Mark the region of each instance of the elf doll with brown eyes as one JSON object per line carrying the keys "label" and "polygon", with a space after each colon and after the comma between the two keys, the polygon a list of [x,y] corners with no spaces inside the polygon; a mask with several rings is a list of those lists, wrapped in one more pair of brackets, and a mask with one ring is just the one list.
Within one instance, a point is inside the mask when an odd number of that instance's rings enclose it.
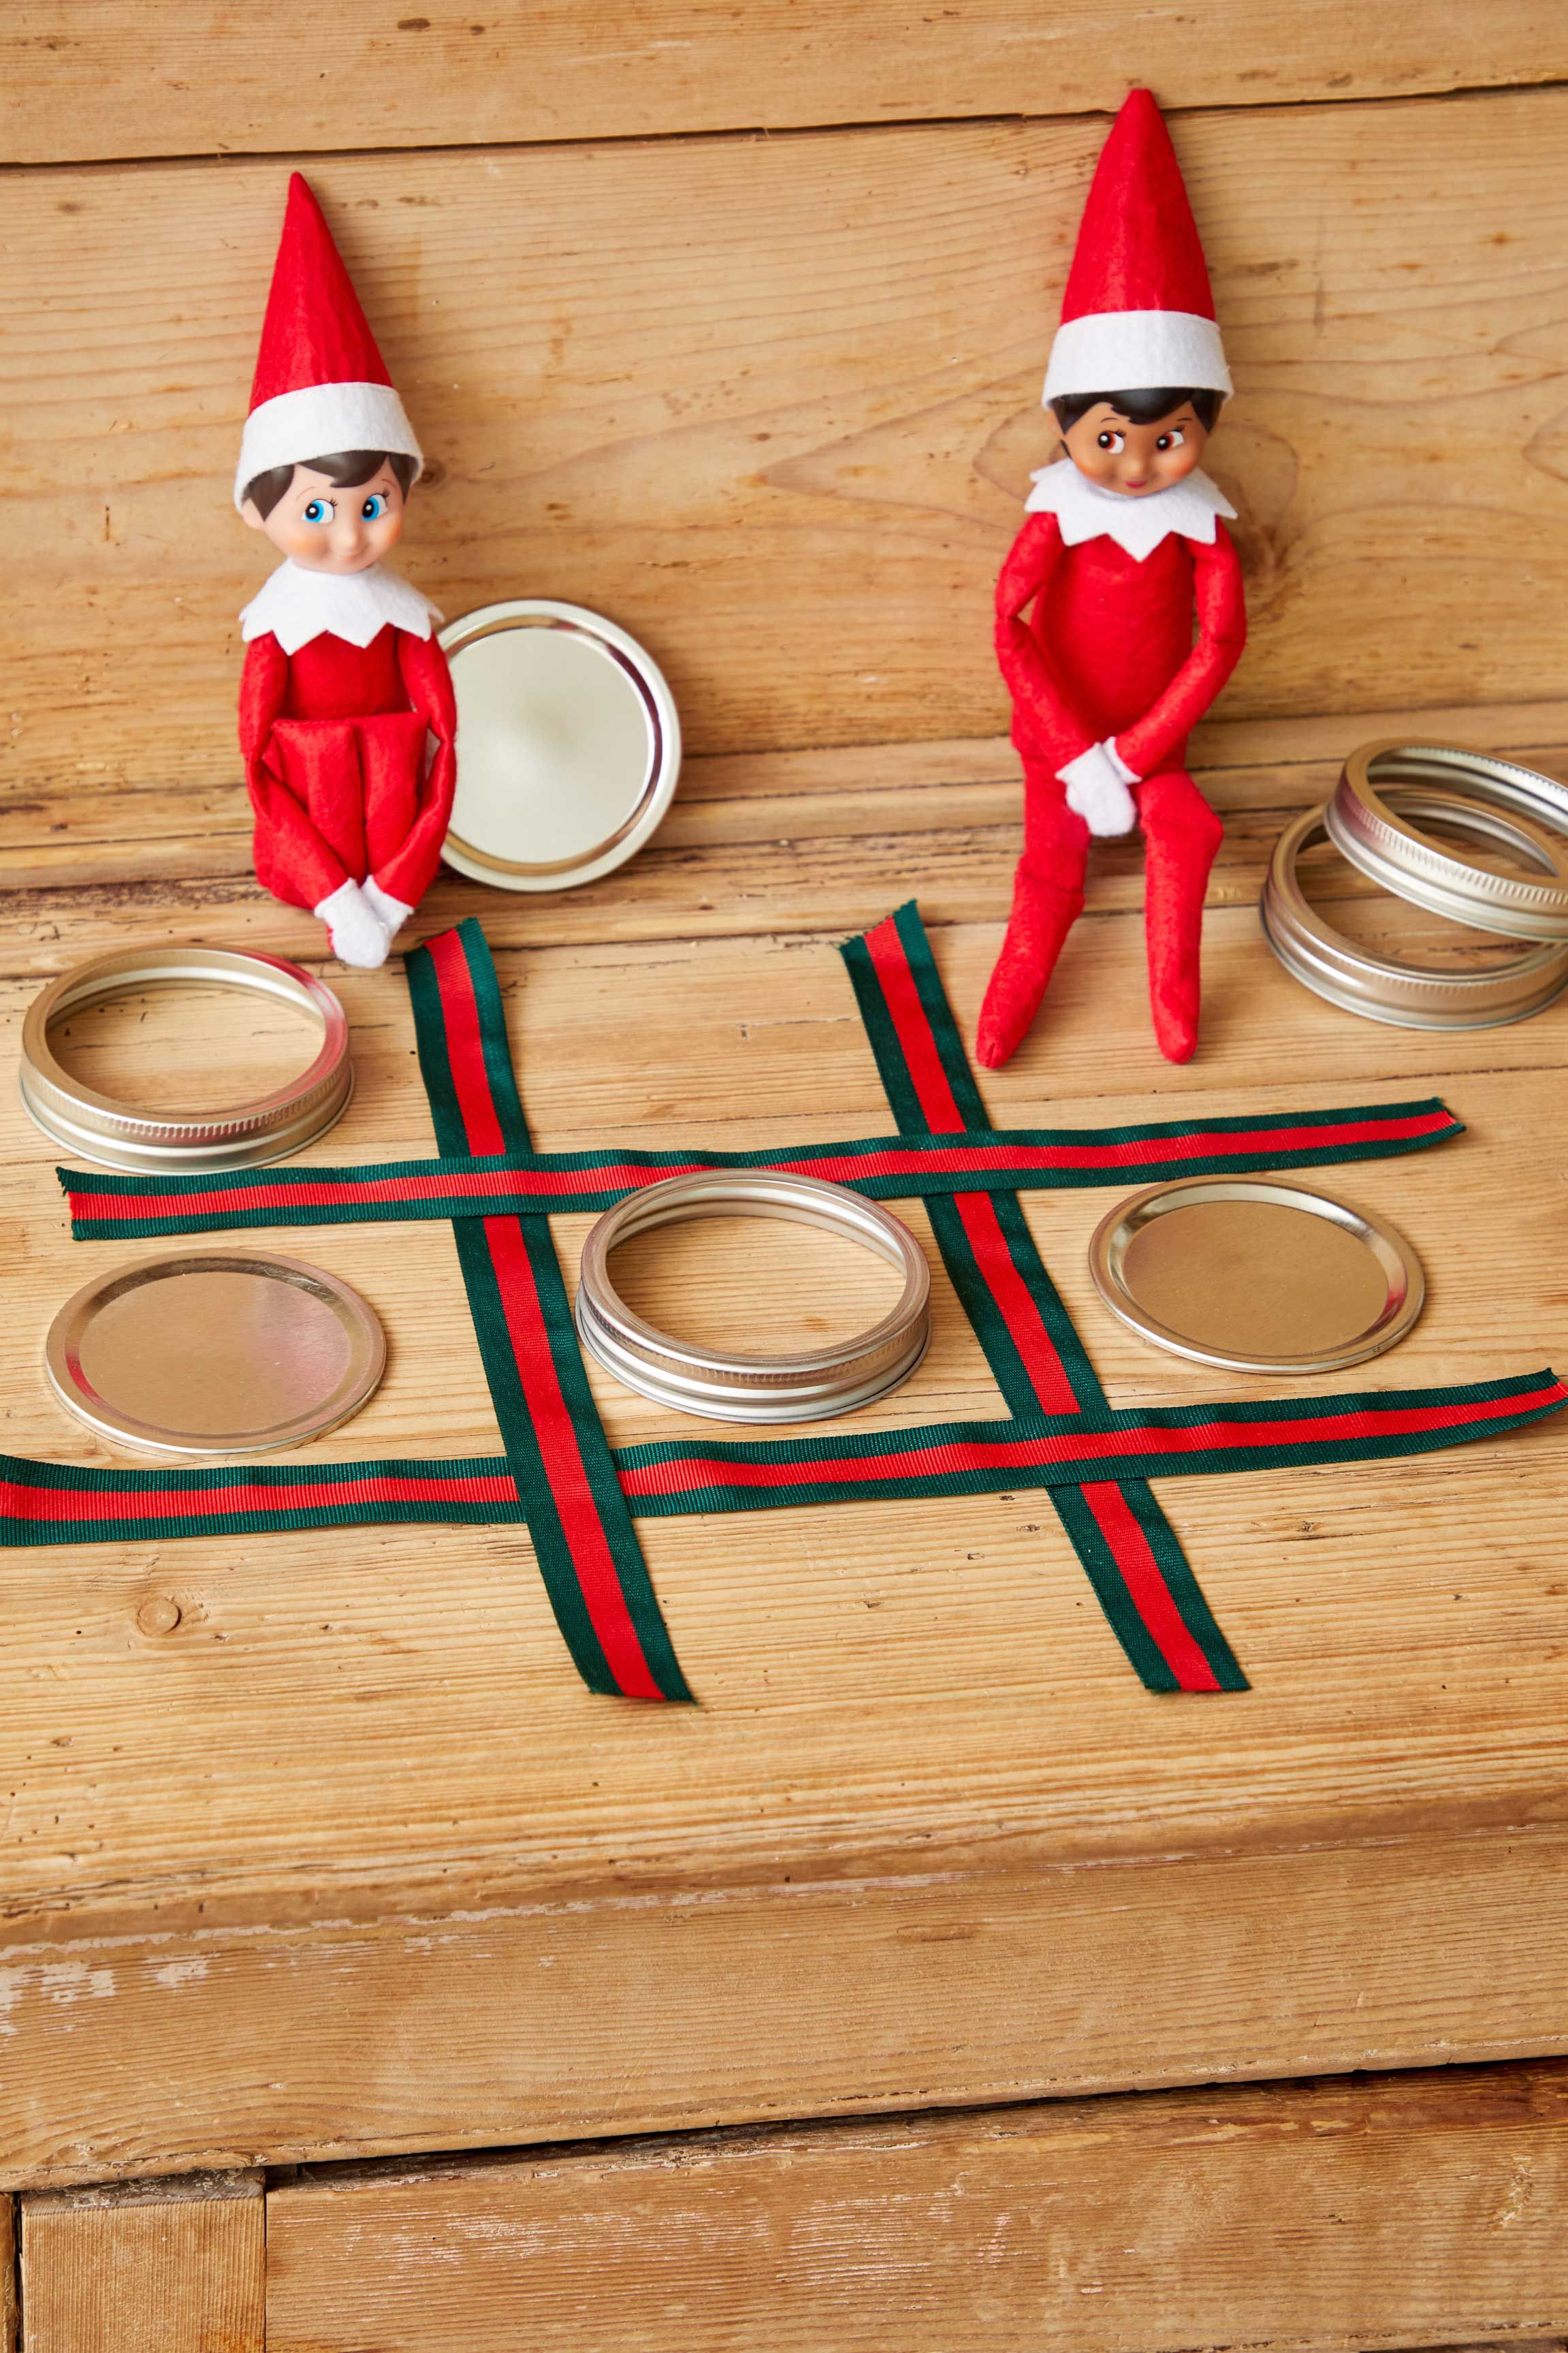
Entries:
{"label": "elf doll with brown eyes", "polygon": [[446,659],[434,633],[437,608],[383,562],[400,537],[407,497],[423,467],[420,448],[312,192],[294,174],[271,285],[234,496],[244,521],[269,539],[285,558],[240,617],[247,651],[239,703],[240,738],[254,814],[257,878],[280,901],[309,909],[326,924],[332,952],[348,965],[377,966],[432,881],[449,819],[455,785],[455,703]]}
{"label": "elf doll with brown eyes", "polygon": [[1186,735],[1223,687],[1243,649],[1246,628],[1240,565],[1220,518],[1235,512],[1198,464],[1222,401],[1231,392],[1205,264],[1171,140],[1151,93],[1135,90],[1122,106],[1101,154],[1085,210],[1044,388],[1065,452],[1035,477],[1026,519],[998,581],[995,648],[1014,702],[1013,739],[1025,765],[1025,839],[1007,934],[979,1017],[977,1054],[988,1068],[1005,1063],[1026,1035],[1070,926],[1081,911],[1089,839],[1142,831],[1145,845],[1147,963],[1154,1035],[1165,1058],[1184,1062],[1197,1042],[1201,912],[1223,828],[1185,770]]}

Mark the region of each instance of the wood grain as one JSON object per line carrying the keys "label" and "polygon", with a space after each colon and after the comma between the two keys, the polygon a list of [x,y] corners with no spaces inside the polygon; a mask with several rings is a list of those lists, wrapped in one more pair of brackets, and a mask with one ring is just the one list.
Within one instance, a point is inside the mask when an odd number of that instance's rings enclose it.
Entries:
{"label": "wood grain", "polygon": [[[1171,1514],[1258,1687],[1234,1704],[1152,1701],[1131,1678],[1038,1495],[647,1524],[647,1554],[700,1711],[619,1710],[576,1685],[521,1532],[404,1530],[14,1553],[5,1561],[0,2181],[25,2185],[173,2169],[1563,2050],[1568,1434],[1552,1427],[1436,1461],[1166,1484]],[[966,1030],[994,954],[1017,838],[1017,785],[986,643],[990,578],[1039,443],[1037,379],[1097,126],[980,121],[806,136],[342,158],[317,175],[441,470],[416,508],[409,568],[456,609],[522,585],[580,596],[631,623],[668,667],[699,752],[658,848],[595,891],[521,903],[444,877],[418,929],[480,910],[496,945],[529,1109],[542,1144],[801,1141],[883,1131],[889,1115],[832,943],[919,888]],[[1230,832],[1210,912],[1203,1054],[1173,1071],[1147,1031],[1135,848],[1109,850],[1035,1037],[985,1092],[999,1123],[1111,1121],[1445,1092],[1469,1132],[1429,1159],[1357,1169],[1348,1191],[1413,1231],[1434,1285],[1392,1379],[1472,1378],[1564,1353],[1560,1152],[1543,1105],[1561,1083],[1568,1009],[1463,1040],[1375,1029],[1306,997],[1267,955],[1253,904],[1274,833],[1367,732],[1468,733],[1552,761],[1568,742],[1557,340],[1568,92],[1196,115],[1177,124],[1246,394],[1215,451],[1242,507],[1257,642],[1202,754]],[[224,485],[270,253],[281,166],[141,164],[18,177],[7,213],[8,601],[0,1026],[10,1044],[39,978],[102,946],[188,935],[318,957],[319,932],[248,882],[228,733],[246,554]],[[298,1246],[362,1283],[393,1334],[387,1385],[322,1458],[495,1443],[448,1233],[303,1232]],[[16,1452],[91,1457],[43,1397],[36,1351],[52,1310],[100,1260],[66,1240],[47,1150],[11,1103],[0,1112],[0,1231],[11,1244],[0,1349],[0,1439]],[[400,977],[345,977],[362,1083],[327,1160],[428,1148]],[[1145,1356],[1092,1305],[1082,1251],[1105,1195],[1042,1198],[1029,1215],[1119,1403],[1242,1393],[1247,1382]],[[95,1027],[73,1050],[140,1087],[226,1074],[235,1052],[212,1007]],[[973,1339],[940,1285],[933,1354],[880,1424],[994,1409]],[[1345,918],[1412,946],[1433,927],[1340,882]],[[617,1440],[680,1427],[597,1380]],[[742,1314],[743,1270],[731,1267],[705,1306]],[[253,1066],[287,1046],[268,1024],[245,1041]]]}
{"label": "wood grain", "polygon": [[9,2196],[0,2197],[0,2353],[22,2353],[19,2337],[19,2312],[17,2299],[17,2268],[16,2201]]}
{"label": "wood grain", "polygon": [[[1567,1651],[1559,1563],[1568,1546],[1567,1435],[1555,1426],[1431,1461],[1164,1483],[1168,1508],[1258,1687],[1235,1704],[1151,1700],[1128,1675],[1053,1518],[1033,1495],[646,1524],[649,1562],[701,1711],[620,1710],[575,1684],[521,1533],[413,1530],[15,1553],[5,1562],[10,1700],[0,1732],[11,2101],[0,2138],[15,2179],[603,2131],[1559,2048]],[[1148,1039],[1137,914],[1111,908],[1079,927],[1037,1038],[985,1090],[999,1123],[1096,1122],[1443,1092],[1470,1125],[1462,1142],[1415,1160],[1358,1167],[1345,1190],[1411,1231],[1434,1280],[1428,1312],[1387,1373],[1402,1383],[1469,1378],[1563,1357],[1564,1296],[1550,1274],[1562,1213],[1561,1153],[1539,1105],[1563,1067],[1568,1008],[1468,1039],[1384,1031],[1317,1004],[1274,965],[1247,905],[1212,912],[1205,1050],[1175,1072]],[[833,944],[814,934],[524,947],[531,913],[487,897],[526,1101],[542,1145],[789,1141],[882,1132],[887,1111]],[[303,1230],[292,1245],[362,1283],[393,1335],[386,1388],[322,1453],[480,1450],[495,1441],[447,1233]],[[12,1313],[0,1325],[6,1445],[74,1460],[91,1451],[45,1399],[32,1357],[44,1320],[101,1254],[64,1239],[47,1151],[12,1106],[0,1113],[0,1229],[15,1239]],[[353,1160],[428,1147],[402,982],[390,971],[345,980],[362,1082],[347,1120],[314,1156]],[[1104,1195],[1041,1198],[1029,1215],[1119,1404],[1278,1388],[1148,1356],[1093,1306],[1082,1254]],[[216,1074],[225,1062],[211,1009],[170,1006],[82,1049],[146,1082],[159,1062]],[[884,1424],[994,1409],[987,1375],[941,1285],[936,1347],[918,1383],[879,1410]],[[52,892],[57,923],[26,953],[57,966],[91,930],[168,921],[153,894]],[[995,946],[998,882],[989,921],[941,927],[938,957],[967,1029]],[[679,1424],[595,1379],[613,1437],[674,1435]],[[816,922],[831,860],[847,879],[864,844],[823,839],[808,870]],[[963,854],[939,832],[918,853],[940,905]],[[210,900],[204,930],[221,939],[252,911]],[[9,1037],[37,980],[0,987]],[[584,1220],[559,1224],[569,1267]]]}
{"label": "wood grain", "polygon": [[[700,755],[685,763],[676,801],[634,872],[534,902],[527,909],[531,936],[626,937],[669,916],[668,899],[647,883],[670,852],[743,849],[756,852],[826,838],[896,833],[921,858],[931,848],[921,836],[994,825],[1008,828],[1005,849],[1019,828],[1019,758],[1004,736],[738,755]],[[27,800],[0,801],[0,888],[11,893],[176,881],[226,883],[251,873],[251,814],[242,782],[221,785],[146,785],[109,794],[67,780]],[[1266,850],[1255,824],[1329,797],[1346,753],[1361,743],[1405,732],[1517,754],[1556,774],[1568,761],[1568,704],[1533,703],[1266,721],[1212,721],[1195,732],[1190,756],[1206,796],[1218,810],[1253,818],[1248,856]],[[498,913],[505,902],[488,891],[473,902]],[[1234,839],[1215,885],[1216,899],[1226,889]],[[689,892],[676,920],[694,912]],[[1098,861],[1121,853],[1096,850]]]}
{"label": "wood grain", "polygon": [[[1078,121],[984,121],[816,134],[342,157],[321,166],[320,189],[437,469],[414,505],[408,570],[454,615],[496,596],[543,590],[608,611],[643,638],[668,670],[698,754],[990,734],[1006,721],[989,643],[992,584],[1031,470],[1050,454],[1038,381],[1100,128]],[[1215,442],[1214,467],[1240,506],[1254,639],[1225,707],[1240,717],[1568,697],[1568,652],[1554,617],[1568,589],[1561,328],[1568,194],[1553,164],[1568,140],[1568,90],[1394,103],[1199,112],[1176,135],[1209,253],[1240,395]],[[9,803],[142,786],[195,795],[163,834],[233,793],[237,613],[263,568],[227,498],[283,189],[280,162],[29,172],[10,185],[0,318],[0,392],[9,424],[0,616],[8,658],[0,772]]]}
{"label": "wood grain", "polygon": [[293,0],[263,16],[237,5],[175,0],[132,23],[112,0],[19,0],[0,35],[0,162],[43,162],[279,150],[324,151],[587,138],[1114,108],[1134,79],[1151,82],[1168,108],[1373,97],[1562,79],[1568,58],[1561,26],[1538,0],[1492,0],[1483,12],[1457,0],[1435,0],[1419,14],[1360,8],[1346,0],[1208,0],[1199,32],[1189,16],[1116,0],[1060,0],[1047,15],[1013,0],[919,15],[886,0],[841,10],[822,0],[753,0],[741,12],[716,0],[623,0],[588,14],[567,0],[491,0],[479,11],[400,15],[391,0],[357,0],[325,17]]}
{"label": "wood grain", "polygon": [[[722,1887],[672,1870],[668,1886],[597,1894],[581,1884],[510,1905],[479,1873],[450,1872],[426,1910],[360,1922],[39,1943],[6,1957],[12,2028],[2,2139],[10,2179],[62,2181],[192,2165],[449,2148],[1245,2079],[1568,2052],[1561,1991],[1568,1838],[1561,1829],[1313,1844],[1271,1853],[1176,1852],[1123,1866],[1049,1862],[953,1869],[940,1851],[858,1871],[820,1841],[816,1862],[791,1878]],[[586,1773],[602,1762],[584,1727]]]}
{"label": "wood grain", "polygon": [[266,2221],[260,2175],[231,2172],[28,2198],[23,2212],[22,2266],[26,2353],[264,2353]]}
{"label": "wood grain", "polygon": [[1539,2066],[1050,2105],[858,2125],[614,2144],[488,2162],[434,2162],[308,2175],[268,2199],[268,2344],[273,2353],[441,2353],[459,2343],[467,2353],[723,2353],[764,2343],[803,2353],[946,2353],[977,2329],[996,2353],[1149,2353],[1221,2345],[1296,2353],[1568,2327],[1568,2070]]}

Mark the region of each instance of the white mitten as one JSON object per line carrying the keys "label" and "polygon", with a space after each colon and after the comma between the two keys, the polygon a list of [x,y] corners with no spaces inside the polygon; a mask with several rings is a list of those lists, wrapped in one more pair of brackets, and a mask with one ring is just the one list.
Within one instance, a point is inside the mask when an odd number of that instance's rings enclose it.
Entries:
{"label": "white mitten", "polygon": [[388,934],[364,897],[360,885],[351,878],[316,905],[313,913],[327,925],[332,953],[344,964],[366,969],[378,967],[386,960],[389,945]]}
{"label": "white mitten", "polygon": [[383,890],[374,877],[370,877],[361,887],[363,899],[385,931],[389,944],[395,939],[396,934],[414,911],[412,905],[402,902]]}
{"label": "white mitten", "polygon": [[1083,818],[1092,835],[1107,838],[1126,835],[1136,823],[1136,808],[1128,786],[1140,780],[1117,754],[1113,737],[1093,744],[1056,773],[1066,785],[1068,805]]}

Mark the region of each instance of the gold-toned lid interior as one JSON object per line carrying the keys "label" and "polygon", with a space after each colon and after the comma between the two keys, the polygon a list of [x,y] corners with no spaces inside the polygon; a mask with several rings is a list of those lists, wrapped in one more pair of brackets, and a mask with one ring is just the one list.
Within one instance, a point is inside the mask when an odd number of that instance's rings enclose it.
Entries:
{"label": "gold-toned lid interior", "polygon": [[1355,1342],[1384,1311],[1388,1295],[1387,1273],[1358,1237],[1318,1217],[1268,1201],[1203,1201],[1148,1221],[1132,1235],[1121,1262],[1121,1279],[1131,1299],[1152,1319],[1205,1346],[1274,1357],[1318,1354]]}
{"label": "gold-toned lid interior", "polygon": [[1325,1371],[1350,1365],[1388,1348],[1412,1326],[1424,1301],[1424,1277],[1415,1252],[1395,1229],[1317,1190],[1268,1178],[1191,1178],[1149,1188],[1113,1209],[1098,1228],[1090,1247],[1090,1270],[1102,1297],[1122,1321],[1152,1344],[1198,1361],[1258,1371]]}

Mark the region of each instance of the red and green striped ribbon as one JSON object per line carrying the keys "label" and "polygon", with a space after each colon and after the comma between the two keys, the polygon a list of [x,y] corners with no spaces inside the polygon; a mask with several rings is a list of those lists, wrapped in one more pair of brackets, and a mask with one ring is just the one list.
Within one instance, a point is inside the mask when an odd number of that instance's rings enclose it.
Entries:
{"label": "red and green striped ribbon", "polygon": [[1285,1169],[1396,1155],[1427,1147],[1462,1133],[1462,1125],[1435,1099],[1296,1113],[1151,1124],[1100,1130],[980,1131],[961,1135],[914,1131],[841,1144],[742,1151],[679,1150],[454,1155],[353,1167],[266,1168],[176,1179],[60,1169],[77,1239],[144,1239],[251,1228],[602,1211],[628,1194],[673,1176],[710,1169],[776,1169],[826,1179],[879,1200],[1084,1187],[1128,1178],[1151,1183],[1175,1176]]}
{"label": "red and green striped ribbon", "polygon": [[[1146,1686],[1162,1691],[1243,1690],[1248,1683],[1186,1562],[1173,1531],[1146,1482],[1131,1481],[1071,1489],[1052,1486],[1051,1500],[1110,1625]],[[1074,1325],[1040,1258],[1016,1192],[928,1203],[932,1228],[948,1271],[1013,1414],[1079,1412],[1103,1423],[1110,1406]],[[910,902],[844,952],[889,1100],[900,1124],[980,1132],[990,1124],[917,909]]]}
{"label": "red and green striped ribbon", "polygon": [[[899,1137],[784,1155],[532,1154],[510,1060],[500,989],[481,930],[472,920],[409,958],[420,1055],[440,1157],[357,1171],[252,1172],[235,1180],[69,1179],[80,1232],[202,1230],[237,1224],[450,1216],[506,1451],[501,1457],[258,1465],[167,1471],[82,1468],[0,1456],[0,1546],[405,1523],[528,1523],[557,1618],[581,1674],[595,1689],[650,1697],[688,1697],[630,1522],[634,1517],[1047,1487],[1136,1667],[1153,1687],[1215,1688],[1220,1673],[1200,1594],[1145,1482],[1151,1477],[1356,1461],[1435,1451],[1556,1414],[1568,1391],[1549,1371],[1458,1388],[1133,1411],[1111,1410],[1027,1233],[1016,1188],[1244,1166],[1286,1166],[1417,1149],[1459,1131],[1438,1103],[1405,1103],[1271,1121],[1228,1120],[1092,1132],[990,1132],[918,917],[911,907],[846,950],[900,1129]],[[837,1158],[862,1189],[928,1193],[955,1276],[1011,1409],[1008,1419],[773,1440],[679,1440],[609,1450],[586,1381],[546,1219],[553,1208],[597,1207],[680,1166],[826,1166]],[[162,1197],[152,1218],[210,1218],[210,1228],[150,1222],[138,1207]]]}
{"label": "red and green striped ribbon", "polygon": [[[689,1699],[649,1577],[590,1390],[547,1218],[536,1214],[464,1219],[454,1225],[459,1261],[497,1418],[552,1609],[580,1673],[593,1690],[656,1701]],[[406,958],[418,1052],[439,1146],[445,1154],[527,1151],[530,1141],[507,1044],[503,1005],[489,950],[479,923],[471,918]]]}
{"label": "red and green striped ribbon", "polygon": [[[956,1423],[796,1440],[658,1441],[613,1450],[616,1481],[635,1518],[837,1503],[955,1497],[1026,1487],[1096,1489],[1149,1479],[1355,1462],[1424,1454],[1518,1430],[1560,1412],[1568,1401],[1568,1385],[1548,1370],[1450,1388],[1111,1412],[1104,1429],[1078,1415]],[[172,1470],[84,1467],[0,1455],[0,1547],[406,1523],[469,1525],[522,1523],[530,1513],[512,1457],[273,1463]]]}
{"label": "red and green striped ribbon", "polygon": [[1058,1488],[1382,1459],[1435,1451],[1551,1416],[1568,1403],[1568,1386],[1549,1370],[1455,1387],[1173,1408],[1109,1410],[1103,1417],[1029,1415],[992,1422],[958,1422],[841,1436],[775,1440],[655,1441],[616,1451],[621,1483],[637,1516],[840,1501],[1004,1492],[1016,1485]]}

